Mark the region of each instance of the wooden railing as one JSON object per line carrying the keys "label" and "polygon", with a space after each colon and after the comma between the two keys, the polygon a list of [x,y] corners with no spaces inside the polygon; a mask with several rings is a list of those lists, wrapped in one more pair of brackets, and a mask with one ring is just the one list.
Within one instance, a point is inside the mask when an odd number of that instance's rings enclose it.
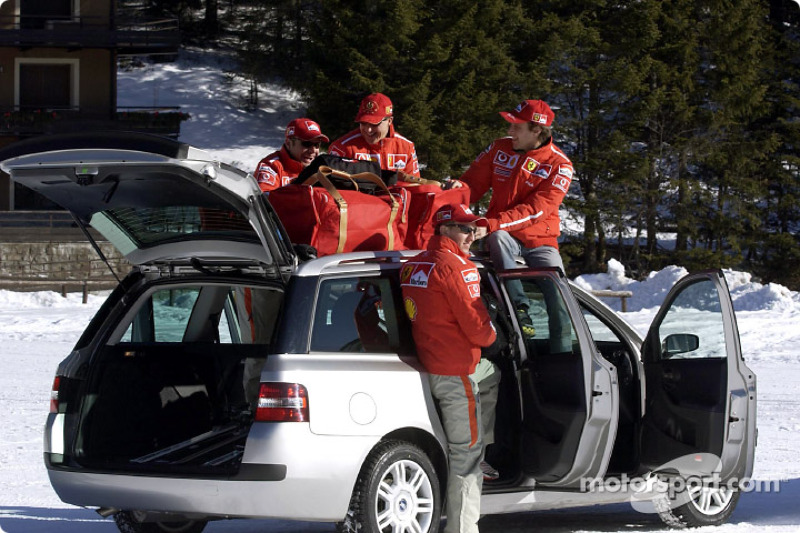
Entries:
{"label": "wooden railing", "polygon": [[627,312],[627,299],[632,297],[633,293],[630,291],[623,291],[601,290],[591,290],[591,294],[597,297],[604,298],[620,298],[621,302],[621,312]]}
{"label": "wooden railing", "polygon": [[124,54],[146,53],[150,54],[177,53],[180,43],[180,33],[177,19],[151,19],[80,16],[46,15],[11,15],[0,17],[0,46],[45,46],[95,48],[114,48]]}

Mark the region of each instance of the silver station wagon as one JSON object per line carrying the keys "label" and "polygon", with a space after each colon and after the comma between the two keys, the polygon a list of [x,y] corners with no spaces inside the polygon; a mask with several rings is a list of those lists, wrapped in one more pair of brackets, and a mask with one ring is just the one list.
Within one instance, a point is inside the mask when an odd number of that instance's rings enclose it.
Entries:
{"label": "silver station wagon", "polygon": [[[413,252],[364,252],[312,258],[306,248],[293,246],[252,175],[211,160],[208,154],[172,140],[136,134],[88,134],[35,138],[1,150],[2,168],[16,181],[69,210],[79,225],[113,243],[134,267],[108,298],[56,372],[45,431],[44,456],[52,486],[63,501],[112,517],[122,532],[200,532],[211,519],[274,518],[337,523],[342,531],[428,533],[439,529],[447,474],[446,441],[401,301],[399,270]],[[553,270],[496,271],[485,257],[477,257],[484,298],[501,335],[486,352],[502,372],[494,443],[486,451],[500,478],[484,485],[482,513],[493,514],[624,502],[647,503],[671,526],[703,526],[727,521],[753,468],[756,427],[756,376],[744,363],[728,287],[721,271],[698,272],[676,283],[644,339],[613,310]],[[530,326],[523,329],[511,308],[506,286],[520,282],[530,302]]]}

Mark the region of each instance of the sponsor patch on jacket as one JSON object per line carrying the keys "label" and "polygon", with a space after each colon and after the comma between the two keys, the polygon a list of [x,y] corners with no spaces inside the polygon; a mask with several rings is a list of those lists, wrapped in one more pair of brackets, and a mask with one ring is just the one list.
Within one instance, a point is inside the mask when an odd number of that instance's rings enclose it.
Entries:
{"label": "sponsor patch on jacket", "polygon": [[380,154],[360,153],[356,153],[354,159],[359,160],[370,161],[374,161],[380,164],[381,162]]}
{"label": "sponsor patch on jacket", "polygon": [[541,179],[546,179],[548,178],[552,168],[552,165],[542,165],[532,174]]}
{"label": "sponsor patch on jacket", "polygon": [[472,269],[462,270],[461,273],[462,277],[465,283],[472,283],[479,282],[480,278],[478,273],[477,268],[470,268]]}
{"label": "sponsor patch on jacket", "polygon": [[424,288],[427,287],[429,278],[434,267],[434,263],[407,263],[401,271],[400,278],[401,286],[408,286]]}
{"label": "sponsor patch on jacket", "polygon": [[271,167],[267,165],[263,165],[259,167],[257,174],[257,181],[261,183],[265,183],[271,186],[277,185],[277,172]]}
{"label": "sponsor patch on jacket", "polygon": [[480,298],[480,287],[479,283],[468,284],[468,288],[471,298],[475,299],[476,298]]}
{"label": "sponsor patch on jacket", "polygon": [[387,154],[387,164],[389,169],[402,170],[406,168],[408,161],[408,154]]}
{"label": "sponsor patch on jacket", "polygon": [[567,192],[571,183],[572,173],[572,169],[566,167],[560,167],[557,173],[553,178],[553,186],[565,193]]}
{"label": "sponsor patch on jacket", "polygon": [[493,163],[496,167],[506,168],[507,169],[512,170],[517,164],[520,156],[517,154],[509,154],[502,151],[498,151],[495,155]]}
{"label": "sponsor patch on jacket", "polygon": [[409,319],[413,322],[417,318],[418,310],[416,304],[412,298],[406,297],[404,300],[404,305],[405,311]]}

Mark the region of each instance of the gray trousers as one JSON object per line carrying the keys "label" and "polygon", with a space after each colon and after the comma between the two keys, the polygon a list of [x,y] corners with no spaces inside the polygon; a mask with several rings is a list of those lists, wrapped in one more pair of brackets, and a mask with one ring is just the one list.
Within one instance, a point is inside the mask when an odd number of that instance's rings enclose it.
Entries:
{"label": "gray trousers", "polygon": [[[550,267],[559,267],[564,274],[566,272],[558,249],[550,246],[542,246],[534,248],[525,248],[522,243],[507,232],[500,229],[486,236],[486,245],[495,267],[507,270],[521,268],[516,262],[515,256],[521,256],[529,268]],[[571,352],[571,323],[561,298],[554,287],[546,283],[542,288],[542,293],[547,306],[551,353]],[[527,301],[521,281],[516,280],[509,280],[506,285],[509,296],[515,308]]]}
{"label": "gray trousers", "polygon": [[444,533],[478,533],[477,523],[480,517],[480,504],[483,476],[480,466],[483,454],[480,402],[478,384],[469,376],[451,376],[428,374],[432,395],[438,400],[448,444],[449,474],[448,472],[446,511],[447,521]]}

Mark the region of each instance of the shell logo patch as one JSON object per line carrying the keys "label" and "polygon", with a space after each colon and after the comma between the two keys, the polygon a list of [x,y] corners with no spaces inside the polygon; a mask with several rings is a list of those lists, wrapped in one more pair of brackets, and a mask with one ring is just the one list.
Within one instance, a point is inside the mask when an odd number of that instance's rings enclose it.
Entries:
{"label": "shell logo patch", "polygon": [[415,321],[418,311],[416,304],[412,298],[407,297],[404,301],[404,307],[407,315],[411,321]]}

